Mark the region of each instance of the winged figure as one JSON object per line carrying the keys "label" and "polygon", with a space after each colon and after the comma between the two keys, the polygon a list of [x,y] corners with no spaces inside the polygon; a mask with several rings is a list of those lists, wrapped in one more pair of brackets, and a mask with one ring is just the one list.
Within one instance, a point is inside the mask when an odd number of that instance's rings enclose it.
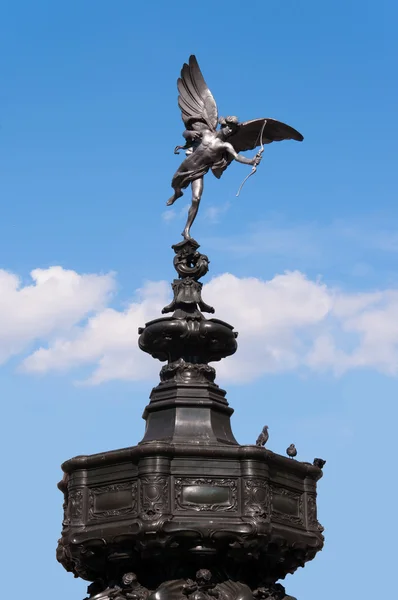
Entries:
{"label": "winged figure", "polygon": [[[196,217],[203,192],[203,177],[210,169],[218,179],[233,160],[243,164],[252,165],[254,171],[260,162],[264,144],[287,139],[302,141],[303,137],[299,132],[284,123],[268,118],[262,118],[240,123],[235,116],[219,117],[216,103],[204,79],[195,56],[190,56],[188,64],[184,64],[177,83],[179,95],[178,102],[186,129],[183,133],[186,142],[184,146],[177,146],[174,151],[177,155],[181,149],[186,151],[186,157],[173,177],[171,185],[174,190],[172,197],[168,200],[167,205],[171,205],[183,195],[183,190],[191,184],[192,194],[192,203],[188,213],[186,225],[182,234],[185,239],[191,239],[190,229]],[[260,146],[261,150],[252,158],[244,157],[240,152],[254,149]]]}

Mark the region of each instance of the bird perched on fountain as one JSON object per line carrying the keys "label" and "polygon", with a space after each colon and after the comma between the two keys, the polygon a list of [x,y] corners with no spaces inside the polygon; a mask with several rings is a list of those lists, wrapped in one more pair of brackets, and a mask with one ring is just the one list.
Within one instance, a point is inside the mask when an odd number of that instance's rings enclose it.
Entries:
{"label": "bird perched on fountain", "polygon": [[326,460],[324,460],[320,458],[315,458],[313,462],[313,465],[321,469],[323,469],[324,465],[326,464]]}
{"label": "bird perched on fountain", "polygon": [[260,446],[258,447],[265,446],[269,438],[268,427],[269,426],[265,425],[262,430],[262,431],[258,437],[256,442],[256,446]]}
{"label": "bird perched on fountain", "polygon": [[287,455],[292,459],[297,456],[297,450],[294,444],[290,444],[286,451]]}

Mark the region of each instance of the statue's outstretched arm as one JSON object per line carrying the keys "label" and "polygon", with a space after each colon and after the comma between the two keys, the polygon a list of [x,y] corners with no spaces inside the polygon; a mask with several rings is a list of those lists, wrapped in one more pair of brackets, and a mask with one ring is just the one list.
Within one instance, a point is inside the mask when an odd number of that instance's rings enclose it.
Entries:
{"label": "statue's outstretched arm", "polygon": [[254,165],[258,164],[259,160],[258,161],[257,154],[254,158],[250,159],[237,153],[232,145],[233,144],[226,143],[225,145],[225,149],[232,158],[238,162],[243,164]]}

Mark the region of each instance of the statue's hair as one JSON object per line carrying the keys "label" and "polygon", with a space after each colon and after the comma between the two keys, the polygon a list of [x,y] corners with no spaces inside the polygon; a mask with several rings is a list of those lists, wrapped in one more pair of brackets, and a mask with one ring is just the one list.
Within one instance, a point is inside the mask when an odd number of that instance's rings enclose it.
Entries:
{"label": "statue's hair", "polygon": [[239,124],[239,122],[238,117],[234,116],[229,116],[225,117],[220,117],[219,120],[219,124],[223,127],[227,125],[233,125],[238,126]]}

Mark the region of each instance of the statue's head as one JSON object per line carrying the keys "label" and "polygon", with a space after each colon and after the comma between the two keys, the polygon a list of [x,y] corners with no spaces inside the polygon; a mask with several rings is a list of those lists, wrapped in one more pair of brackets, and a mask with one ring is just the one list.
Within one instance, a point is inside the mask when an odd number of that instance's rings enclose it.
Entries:
{"label": "statue's head", "polygon": [[135,573],[131,572],[127,572],[129,573],[124,574],[122,578],[122,581],[125,586],[131,585],[131,584],[136,582],[137,581],[137,577]]}
{"label": "statue's head", "polygon": [[219,117],[219,123],[221,126],[220,132],[223,138],[225,139],[236,133],[239,126],[239,122],[237,116],[230,116],[226,117]]}

